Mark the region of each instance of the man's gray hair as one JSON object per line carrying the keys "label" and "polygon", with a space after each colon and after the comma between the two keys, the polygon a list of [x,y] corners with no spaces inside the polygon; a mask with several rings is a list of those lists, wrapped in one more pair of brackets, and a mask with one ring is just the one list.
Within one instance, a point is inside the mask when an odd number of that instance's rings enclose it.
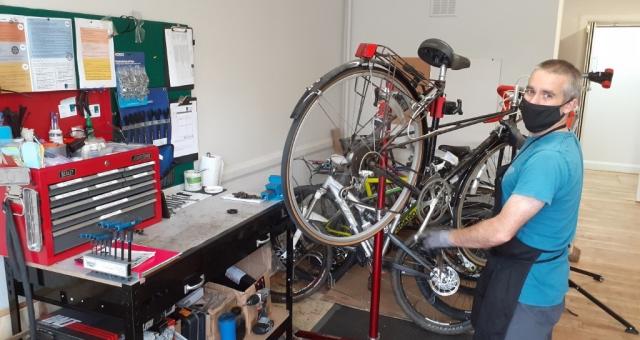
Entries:
{"label": "man's gray hair", "polygon": [[565,101],[572,99],[581,99],[579,98],[582,88],[582,73],[572,64],[566,60],[558,59],[549,59],[538,64],[534,70],[544,70],[550,73],[566,76],[569,80],[565,87],[564,92]]}

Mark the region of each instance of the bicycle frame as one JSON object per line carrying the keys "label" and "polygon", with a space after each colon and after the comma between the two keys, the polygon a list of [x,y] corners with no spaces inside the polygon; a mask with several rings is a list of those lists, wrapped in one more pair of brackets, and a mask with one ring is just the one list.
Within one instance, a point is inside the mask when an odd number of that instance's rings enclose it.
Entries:
{"label": "bicycle frame", "polygon": [[[428,80],[417,71],[411,68],[409,74],[413,76],[415,86],[424,86],[425,94],[419,102],[413,104],[411,108],[413,112],[406,129],[403,129],[395,135],[388,137],[389,141],[401,135],[405,135],[409,137],[408,141],[393,145],[395,149],[413,143],[425,143],[426,161],[430,165],[434,160],[437,136],[483,122],[515,113],[516,107],[505,110],[476,117],[439,125],[439,121],[443,115],[444,92],[446,77],[446,67],[441,67],[438,80]],[[307,220],[316,203],[329,191],[353,232],[359,232],[372,223],[366,222],[361,226],[351,210],[349,203],[361,212],[368,210],[374,212],[378,210],[363,203],[329,174],[309,205],[303,208],[302,215]],[[461,174],[468,170],[469,165],[476,161],[481,151],[498,144],[499,140],[497,132],[492,132],[492,134],[444,176],[444,180],[449,181],[455,176]],[[374,161],[369,161],[368,164],[378,178],[384,178],[388,181],[402,188],[407,188],[416,196],[420,194],[420,190],[415,186],[411,185],[403,178],[382,167]],[[418,119],[428,119],[426,112],[430,112],[433,120],[428,133],[412,138],[409,129],[412,122]],[[381,54],[378,59],[374,58],[367,61],[372,68],[376,63],[387,66],[395,64],[403,65],[403,60],[392,52],[387,55]],[[395,231],[401,218],[399,213],[385,229],[386,235],[392,235]],[[371,256],[372,246],[370,239],[361,243],[367,257]],[[390,242],[397,243],[402,241],[394,237],[384,240],[383,253],[387,250]],[[394,90],[391,86],[381,91],[387,97],[382,99],[388,101]],[[429,219],[427,217],[414,237],[418,237],[424,230]],[[379,153],[390,151],[391,142],[385,142]],[[392,61],[382,59],[390,56],[394,56]],[[408,63],[401,68],[406,72]],[[396,68],[391,68],[390,72],[394,73]],[[425,111],[428,106],[431,111]],[[438,202],[434,201],[432,205]]]}

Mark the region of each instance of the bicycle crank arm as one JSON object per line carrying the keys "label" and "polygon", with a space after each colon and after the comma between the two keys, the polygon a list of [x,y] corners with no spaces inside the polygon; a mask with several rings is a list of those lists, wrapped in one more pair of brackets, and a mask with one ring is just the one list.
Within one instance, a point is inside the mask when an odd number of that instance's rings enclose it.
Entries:
{"label": "bicycle crank arm", "polygon": [[395,263],[390,263],[392,269],[401,271],[402,274],[405,274],[409,276],[418,277],[422,277],[428,279],[430,278],[429,274],[421,272],[403,265]]}
{"label": "bicycle crank arm", "polygon": [[394,235],[390,234],[388,234],[389,239],[399,248],[410,256],[421,265],[429,270],[429,271],[433,269],[433,266],[424,261],[424,259],[417,254],[403,243],[399,238]]}
{"label": "bicycle crank arm", "polygon": [[424,219],[417,232],[413,236],[415,241],[417,242],[419,238],[423,233],[427,225],[430,220],[436,206],[440,199],[442,195],[442,191],[440,191],[436,197],[432,199],[432,200],[429,206],[429,211]]}

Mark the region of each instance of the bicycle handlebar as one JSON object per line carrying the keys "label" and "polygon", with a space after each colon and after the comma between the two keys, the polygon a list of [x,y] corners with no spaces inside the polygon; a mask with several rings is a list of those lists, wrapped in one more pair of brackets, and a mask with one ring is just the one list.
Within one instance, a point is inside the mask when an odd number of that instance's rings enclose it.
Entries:
{"label": "bicycle handlebar", "polygon": [[583,77],[593,82],[599,83],[602,87],[606,89],[610,88],[614,71],[612,68],[607,68],[602,72],[589,72],[583,75]]}

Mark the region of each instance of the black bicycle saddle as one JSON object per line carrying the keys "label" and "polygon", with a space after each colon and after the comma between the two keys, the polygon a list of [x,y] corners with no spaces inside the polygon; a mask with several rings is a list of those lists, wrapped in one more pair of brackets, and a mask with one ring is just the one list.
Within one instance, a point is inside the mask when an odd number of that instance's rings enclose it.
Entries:
{"label": "black bicycle saddle", "polygon": [[427,63],[435,67],[439,67],[443,65],[453,70],[458,70],[468,68],[470,67],[470,60],[463,56],[455,54],[451,46],[445,42],[439,39],[431,38],[433,39],[428,39],[421,43],[418,49],[418,54],[421,59]]}

